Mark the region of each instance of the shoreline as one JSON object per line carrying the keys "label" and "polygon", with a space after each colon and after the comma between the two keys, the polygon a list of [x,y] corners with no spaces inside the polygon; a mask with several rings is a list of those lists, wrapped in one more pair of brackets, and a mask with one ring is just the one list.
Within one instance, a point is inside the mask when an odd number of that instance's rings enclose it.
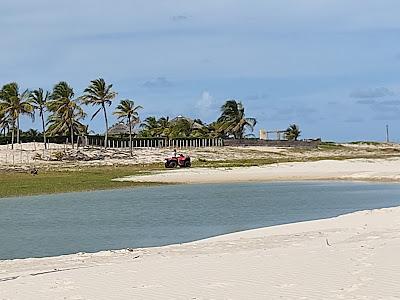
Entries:
{"label": "shoreline", "polygon": [[148,182],[157,183],[182,184],[226,183],[255,182],[288,181],[352,181],[375,182],[400,182],[400,158],[393,158],[391,159],[364,159],[334,160],[325,160],[302,162],[296,162],[280,163],[260,166],[225,168],[199,168],[156,171],[151,174],[128,176],[114,179],[112,181],[144,183]]}
{"label": "shoreline", "polygon": [[[400,158],[391,158],[377,159],[360,158],[356,159],[336,160],[323,160],[299,162],[285,162],[269,164],[263,164],[258,166],[210,167],[195,167],[188,169],[165,170],[153,165],[148,167],[144,166],[137,167],[125,166],[84,168],[76,170],[63,172],[55,171],[45,171],[36,176],[25,173],[0,174],[0,184],[5,183],[6,190],[0,192],[0,199],[5,199],[31,196],[52,195],[77,192],[91,192],[143,187],[150,187],[180,184],[210,184],[233,183],[264,182],[298,182],[321,181],[389,183],[400,183]],[[22,192],[16,192],[22,181],[24,186]],[[14,185],[13,189],[7,188],[8,183]]]}
{"label": "shoreline", "polygon": [[[154,172],[165,173],[163,161],[165,157],[170,156],[172,149],[167,148],[157,149],[136,148],[132,158],[126,149],[79,148],[79,152],[62,145],[50,144],[46,151],[42,143],[23,143],[14,151],[0,145],[0,197],[5,198],[23,196],[56,194],[60,193],[99,190],[111,190],[117,188],[133,187],[156,184],[147,178],[144,184],[144,176],[139,180],[132,179],[132,175],[138,175],[142,172]],[[255,146],[243,147],[218,147],[178,149],[192,158],[194,168],[186,175],[187,170],[175,170],[177,175],[171,176],[181,178],[181,183],[209,183],[216,182],[271,181],[344,180],[384,182],[400,182],[400,175],[392,166],[388,166],[389,173],[381,169],[382,176],[368,176],[353,176],[349,178],[344,178],[348,162],[356,159],[376,162],[381,161],[394,162],[400,168],[400,144],[374,144],[368,143],[344,144],[322,143],[318,148],[312,149]],[[311,169],[295,177],[288,171],[284,174],[269,177],[264,175],[255,177],[252,171],[258,168],[272,168],[277,165],[279,170],[290,164],[305,164],[312,167],[317,161],[332,160],[338,173],[318,175],[325,167],[319,169]],[[196,174],[197,170],[204,173],[211,172],[211,177],[207,180],[200,180]],[[221,178],[227,177],[222,180],[212,174],[225,169],[235,169],[235,172],[223,172]],[[239,179],[232,180],[239,170],[248,168],[252,170],[246,174],[238,175]],[[59,161],[53,156],[61,151],[67,159]],[[370,164],[366,163],[357,170],[362,173],[369,168]],[[37,176],[33,176],[29,173],[34,166],[39,172]],[[10,157],[15,154],[16,162],[10,164]],[[172,183],[177,181],[160,179],[157,183],[165,181]],[[185,176],[192,178],[183,180]],[[207,171],[200,171],[205,167]]]}
{"label": "shoreline", "polygon": [[[330,218],[279,225],[236,232],[186,243],[157,247],[103,251],[94,253],[79,253],[54,257],[1,260],[0,283],[3,297],[13,299],[39,298],[44,299],[71,299],[79,294],[83,298],[109,299],[113,297],[126,298],[135,295],[151,300],[161,293],[169,300],[179,295],[184,298],[195,297],[221,297],[228,295],[235,299],[239,299],[243,288],[251,296],[269,295],[274,299],[283,296],[305,295],[312,299],[330,298],[338,295],[380,297],[384,287],[386,297],[400,292],[400,285],[389,285],[388,278],[400,277],[400,265],[395,258],[400,248],[400,207],[385,208],[359,211]],[[210,287],[218,283],[217,288]],[[313,294],[306,294],[312,290]],[[277,288],[280,284],[283,288]]]}
{"label": "shoreline", "polygon": [[193,243],[206,243],[213,240],[222,240],[227,239],[232,236],[237,236],[247,235],[257,231],[274,231],[275,229],[280,230],[285,227],[289,227],[323,221],[360,214],[367,213],[374,211],[389,210],[400,210],[400,205],[398,206],[393,206],[370,209],[364,209],[355,211],[348,213],[340,214],[335,216],[301,221],[296,221],[289,223],[285,223],[243,230],[240,230],[223,234],[220,234],[208,237],[180,243],[175,243],[158,246],[139,247],[133,248],[130,247],[117,249],[109,249],[92,252],[79,251],[79,252],[51,256],[18,258],[8,259],[0,259],[0,264],[5,262],[14,263],[12,262],[36,261],[61,258],[67,258],[84,255],[94,256],[108,253],[109,254],[122,254],[131,252],[137,250],[149,250],[160,249],[168,247],[175,247],[189,245]]}

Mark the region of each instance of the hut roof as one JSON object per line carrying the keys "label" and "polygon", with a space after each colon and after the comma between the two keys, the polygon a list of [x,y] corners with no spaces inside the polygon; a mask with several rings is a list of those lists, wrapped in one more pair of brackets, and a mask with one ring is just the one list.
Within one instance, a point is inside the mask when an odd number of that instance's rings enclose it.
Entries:
{"label": "hut roof", "polygon": [[[111,126],[108,131],[109,135],[114,135],[129,134],[129,127],[127,124],[120,122]],[[132,133],[136,133],[136,129],[135,131],[133,128]]]}
{"label": "hut roof", "polygon": [[176,122],[180,120],[184,120],[188,121],[191,125],[193,129],[200,129],[204,127],[205,126],[188,117],[185,117],[181,115],[180,115],[169,121],[172,123]]}

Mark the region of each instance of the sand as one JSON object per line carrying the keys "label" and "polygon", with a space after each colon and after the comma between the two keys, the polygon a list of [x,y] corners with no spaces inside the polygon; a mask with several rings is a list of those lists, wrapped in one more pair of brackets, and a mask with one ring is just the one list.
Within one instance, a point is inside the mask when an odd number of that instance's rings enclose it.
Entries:
{"label": "sand", "polygon": [[[163,163],[164,158],[172,156],[173,148],[156,149],[152,148],[135,148],[131,158],[129,149],[110,148],[106,150],[102,148],[80,147],[79,151],[83,155],[94,159],[88,160],[70,160],[56,161],[56,155],[65,152],[76,155],[76,150],[71,150],[71,145],[49,144],[49,149],[45,150],[43,143],[25,143],[16,145],[13,151],[10,145],[0,145],[0,170],[4,169],[9,170],[13,168],[19,169],[23,168],[27,169],[33,167],[59,169],[95,166],[126,165],[133,165],[153,163]],[[307,161],[334,157],[339,158],[387,158],[400,157],[400,144],[340,144],[331,146],[322,146],[318,148],[286,148],[255,146],[251,147],[214,147],[178,149],[178,152],[191,156],[193,161],[202,161],[213,162],[213,166],[217,166],[222,161],[253,160],[292,161]]]}
{"label": "sand", "polygon": [[305,162],[283,163],[257,167],[217,168],[203,168],[166,170],[161,172],[156,172],[150,175],[132,176],[114,179],[120,181],[154,182],[171,183],[216,183],[239,182],[271,181],[324,180],[340,180],[385,181],[400,181],[400,158],[392,158],[390,159],[360,159],[338,160],[324,160],[313,162]]}
{"label": "sand", "polygon": [[185,244],[143,249],[108,251],[91,254],[84,253],[50,258],[0,261],[0,299],[277,299],[400,299],[400,261],[398,257],[400,250],[400,208],[389,208],[379,210],[364,211],[328,219],[270,227],[235,233]]}
{"label": "sand", "polygon": [[[92,253],[83,253],[49,258],[0,261],[0,300],[11,299],[335,299],[400,299],[400,221],[400,207],[379,210],[365,211],[328,219],[270,227],[230,234],[185,244],[143,249],[130,249]],[[357,180],[400,181],[400,158],[393,157],[384,159],[323,160],[314,162],[282,163],[259,167],[242,168],[184,169],[169,170],[139,177],[128,177],[116,180],[150,181],[184,183],[207,183],[284,180]],[[368,155],[372,147],[349,146],[346,150],[325,151],[260,148],[225,148],[191,150],[191,155],[196,159],[229,159],[275,157],[315,158],[340,155],[349,156],[349,148],[357,148],[353,155]],[[141,163],[146,160],[160,159],[169,154],[169,149],[137,149],[134,160],[126,157],[127,151],[108,150],[106,160],[77,163],[98,165]],[[13,151],[21,158],[21,165],[27,165],[30,156],[44,151],[37,145],[22,145],[23,149]],[[10,150],[2,146],[0,150],[0,167],[10,164]],[[41,160],[34,163],[44,166],[67,163]],[[85,153],[93,153],[100,150],[92,149]],[[387,148],[379,148],[378,155]],[[24,154],[28,160],[23,161]]]}

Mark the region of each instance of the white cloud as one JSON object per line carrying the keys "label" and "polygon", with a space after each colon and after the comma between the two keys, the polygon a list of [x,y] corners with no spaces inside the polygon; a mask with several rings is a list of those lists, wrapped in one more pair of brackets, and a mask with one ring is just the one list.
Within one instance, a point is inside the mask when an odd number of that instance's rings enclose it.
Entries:
{"label": "white cloud", "polygon": [[171,87],[172,85],[173,84],[164,77],[157,77],[157,78],[147,81],[143,84],[143,86],[151,89],[154,88],[162,88]]}
{"label": "white cloud", "polygon": [[357,90],[350,93],[350,97],[355,98],[380,98],[388,96],[393,96],[395,93],[387,88],[383,87],[379,87],[381,88],[368,89],[366,90]]}
{"label": "white cloud", "polygon": [[200,99],[197,101],[196,106],[201,117],[202,118],[208,119],[210,116],[215,114],[216,103],[215,103],[214,99],[208,91],[203,91]]}

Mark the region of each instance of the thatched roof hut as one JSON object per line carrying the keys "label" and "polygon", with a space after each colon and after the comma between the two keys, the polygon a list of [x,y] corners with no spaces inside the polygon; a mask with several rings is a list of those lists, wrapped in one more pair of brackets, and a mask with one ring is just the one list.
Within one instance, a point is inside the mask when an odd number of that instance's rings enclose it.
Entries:
{"label": "thatched roof hut", "polygon": [[[109,128],[108,133],[110,135],[129,135],[129,127],[127,124],[120,122],[118,123],[116,123]],[[137,130],[133,129],[132,130],[132,134],[136,134],[137,132]]]}
{"label": "thatched roof hut", "polygon": [[177,122],[181,120],[185,120],[189,122],[191,125],[193,130],[194,129],[200,129],[204,127],[206,125],[201,124],[190,118],[179,115],[170,121],[172,123]]}

